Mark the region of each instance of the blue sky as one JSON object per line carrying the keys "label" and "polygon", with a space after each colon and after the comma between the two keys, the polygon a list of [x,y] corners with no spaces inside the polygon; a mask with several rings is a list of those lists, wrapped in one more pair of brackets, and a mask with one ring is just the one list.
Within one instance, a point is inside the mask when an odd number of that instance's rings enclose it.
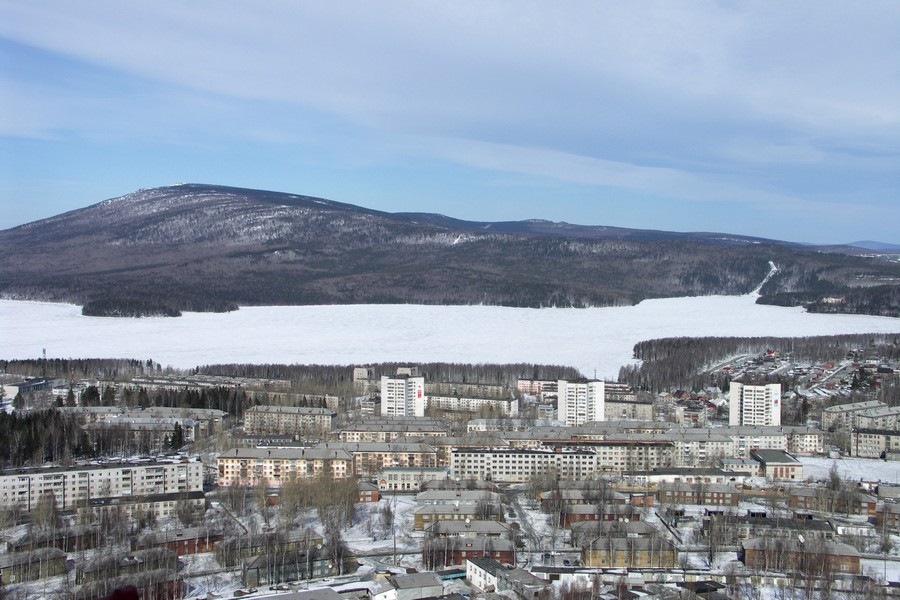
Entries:
{"label": "blue sky", "polygon": [[575,223],[684,231],[717,231],[812,243],[876,240],[900,244],[900,2],[603,2],[599,1],[307,2],[173,2],[0,0],[0,230],[145,188],[180,182],[216,183],[313,195],[387,211],[427,211],[473,220],[545,219]]}

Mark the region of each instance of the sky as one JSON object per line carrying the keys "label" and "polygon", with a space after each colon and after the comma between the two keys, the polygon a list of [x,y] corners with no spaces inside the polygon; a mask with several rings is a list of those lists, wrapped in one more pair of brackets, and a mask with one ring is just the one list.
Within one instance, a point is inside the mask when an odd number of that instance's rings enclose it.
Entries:
{"label": "sky", "polygon": [[230,1],[0,0],[0,230],[55,215],[140,189],[182,182],[221,184],[311,195],[390,212],[421,211],[480,221],[538,219],[583,224],[684,231],[715,231],[810,243],[842,243],[867,239],[900,244],[900,3],[893,0],[799,2],[507,0],[320,2],[273,0],[262,3]]}

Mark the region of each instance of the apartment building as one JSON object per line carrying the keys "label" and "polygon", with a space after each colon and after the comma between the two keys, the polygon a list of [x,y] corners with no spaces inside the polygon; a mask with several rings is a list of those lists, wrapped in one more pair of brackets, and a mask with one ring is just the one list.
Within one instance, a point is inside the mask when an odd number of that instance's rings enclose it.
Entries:
{"label": "apartment building", "polygon": [[221,454],[217,459],[218,482],[219,486],[242,485],[253,486],[263,482],[270,487],[277,488],[293,478],[300,479],[313,479],[323,477],[331,479],[344,479],[355,475],[353,456],[341,448],[315,448],[237,448]]}
{"label": "apartment building", "polygon": [[593,421],[602,421],[606,419],[605,406],[605,387],[603,381],[593,380],[574,381],[558,380],[558,419],[568,426],[578,426]]}
{"label": "apartment building", "polygon": [[319,436],[323,436],[330,432],[336,414],[333,410],[325,408],[261,405],[251,407],[244,412],[244,431],[248,434],[309,434]]}
{"label": "apartment building", "polygon": [[424,377],[418,376],[399,376],[395,377],[381,376],[381,407],[382,415],[393,416],[424,416],[427,403],[427,397],[425,393],[425,384]]}
{"label": "apartment building", "polygon": [[760,384],[753,384],[734,381],[730,384],[729,426],[781,426],[781,384],[776,383]]}
{"label": "apartment building", "polygon": [[31,511],[42,496],[51,495],[60,509],[72,509],[96,500],[167,494],[184,494],[198,491],[202,492],[203,480],[203,464],[198,460],[193,458],[182,461],[144,461],[85,465],[68,468],[43,468],[8,470],[0,473],[0,507],[8,508],[17,507],[25,511]]}
{"label": "apartment building", "polygon": [[855,427],[866,429],[900,430],[900,407],[894,406],[890,407],[886,406],[882,407],[871,408],[855,413],[856,419]]}
{"label": "apartment building", "polygon": [[859,413],[872,409],[887,408],[886,404],[876,400],[844,404],[827,407],[822,410],[822,428],[826,430],[841,428],[850,428],[858,426],[857,417]]}
{"label": "apartment building", "polygon": [[343,442],[391,442],[400,437],[411,436],[427,438],[444,436],[448,435],[449,430],[446,424],[435,419],[424,417],[372,417],[357,423],[346,425],[338,434],[339,440]]}
{"label": "apartment building", "polygon": [[420,490],[425,482],[447,480],[447,469],[443,467],[386,467],[381,470],[377,477],[377,484],[380,491],[401,491],[410,492]]}
{"label": "apartment building", "polygon": [[900,431],[891,430],[854,428],[850,434],[850,455],[862,458],[888,458],[888,455],[896,455],[900,450]]}
{"label": "apartment building", "polygon": [[437,467],[437,449],[428,444],[422,443],[393,442],[389,443],[369,442],[327,442],[317,445],[313,450],[338,450],[346,453],[352,457],[353,465],[353,472],[359,477],[376,477],[385,467],[405,467],[418,468]]}
{"label": "apartment building", "polygon": [[586,479],[596,471],[596,453],[590,450],[532,450],[505,448],[457,448],[451,452],[451,473],[454,478],[463,479],[479,479],[501,483],[525,483],[540,475],[555,474],[564,479]]}
{"label": "apartment building", "polygon": [[453,412],[489,413],[509,417],[516,417],[519,413],[519,400],[515,398],[481,398],[450,396],[443,396],[429,395],[428,400],[428,407]]}

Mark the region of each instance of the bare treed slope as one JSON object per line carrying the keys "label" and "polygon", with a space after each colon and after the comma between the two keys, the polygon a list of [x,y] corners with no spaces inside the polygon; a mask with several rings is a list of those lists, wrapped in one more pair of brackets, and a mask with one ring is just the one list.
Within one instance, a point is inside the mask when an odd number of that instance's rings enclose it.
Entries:
{"label": "bare treed slope", "polygon": [[306,196],[205,185],[192,184],[144,190],[0,233],[0,293],[7,297],[73,301],[100,314],[176,314],[180,310],[227,310],[242,305],[361,303],[486,304],[521,306],[595,306],[631,304],[650,297],[747,293],[765,277],[771,260],[779,265],[779,275],[768,284],[768,292],[828,294],[864,289],[900,282],[900,267],[885,261],[805,250],[793,244],[718,234],[674,233],[541,222],[473,223],[432,214],[390,214]]}

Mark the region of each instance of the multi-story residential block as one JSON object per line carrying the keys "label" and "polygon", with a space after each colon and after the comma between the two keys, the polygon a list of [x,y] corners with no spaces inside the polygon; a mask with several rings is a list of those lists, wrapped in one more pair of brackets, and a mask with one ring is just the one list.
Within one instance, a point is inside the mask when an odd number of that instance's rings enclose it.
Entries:
{"label": "multi-story residential block", "polygon": [[418,506],[434,505],[451,505],[458,506],[469,505],[474,506],[486,503],[492,506],[499,508],[500,494],[486,490],[469,490],[459,489],[457,490],[427,490],[419,493],[416,497],[416,502]]}
{"label": "multi-story residential block", "polygon": [[274,488],[280,487],[293,478],[301,480],[319,478],[344,479],[355,475],[353,456],[342,448],[315,448],[237,448],[223,453],[217,458],[218,482],[219,486],[242,485],[254,486],[261,483]]}
{"label": "multi-story residential block", "polygon": [[633,400],[625,400],[613,399],[609,397],[608,390],[609,383],[605,383],[607,390],[604,406],[604,420],[630,420],[651,421],[653,418],[653,403],[649,402]]}
{"label": "multi-story residential block", "polygon": [[501,483],[522,483],[527,482],[541,475],[553,474],[565,479],[585,479],[596,472],[596,453],[592,450],[564,450],[556,451],[552,449],[533,450],[506,448],[458,448],[451,453],[451,472],[453,477],[460,479],[479,479]]}
{"label": "multi-story residential block", "polygon": [[[460,437],[437,437],[427,438],[428,445],[433,447],[437,452],[436,466],[446,468],[450,466],[451,460],[451,453],[456,448],[506,447],[510,445],[503,439],[493,434],[484,433]],[[411,438],[398,438],[398,441],[422,441]]]}
{"label": "multi-story residential block", "polygon": [[825,447],[825,431],[816,428],[800,426],[785,426],[782,428],[787,437],[787,451],[796,455],[820,455],[824,453]]}
{"label": "multi-story residential block", "polygon": [[519,400],[515,398],[481,398],[428,395],[428,407],[453,412],[483,412],[512,417],[519,416]]}
{"label": "multi-story residential block", "polygon": [[524,394],[537,395],[547,392],[551,392],[555,394],[557,391],[558,380],[519,379],[517,382],[517,391]]}
{"label": "multi-story residential block", "polygon": [[900,431],[892,430],[853,428],[850,433],[850,446],[849,451],[851,456],[866,458],[894,458],[900,451]]}
{"label": "multi-story residential block", "polygon": [[16,507],[25,511],[32,511],[42,496],[52,496],[60,509],[73,509],[97,500],[169,494],[184,494],[203,490],[203,464],[197,459],[185,459],[187,462],[175,461],[167,462],[157,461],[110,463],[99,465],[85,465],[68,468],[44,468],[5,470],[0,475],[0,507],[9,508]]}
{"label": "multi-story residential block", "polygon": [[[62,413],[75,416],[81,424],[103,423],[110,424],[117,422],[125,424],[132,420],[152,420],[172,422],[178,421],[185,429],[186,439],[189,434],[192,439],[214,434],[221,430],[228,413],[217,409],[183,408],[153,406],[140,409],[131,409],[115,406],[64,406],[57,409]],[[194,431],[188,433],[189,428]]]}
{"label": "multi-story residential block", "polygon": [[781,426],[781,384],[777,383],[759,384],[753,384],[734,381],[730,384],[729,426]]}
{"label": "multi-story residential block", "polygon": [[425,386],[424,377],[408,376],[400,376],[396,377],[382,376],[381,381],[381,407],[382,415],[393,416],[424,416],[428,398],[425,394]]}
{"label": "multi-story residential block", "polygon": [[605,387],[603,381],[593,380],[574,381],[558,380],[558,419],[568,426],[577,426],[593,421],[602,421],[606,419],[605,406]]}
{"label": "multi-story residential block", "polygon": [[340,431],[338,437],[341,442],[390,442],[400,437],[411,436],[426,438],[445,436],[450,432],[447,425],[440,421],[427,417],[372,417],[356,423],[344,426]]}
{"label": "multi-story residential block", "polygon": [[376,475],[377,483],[380,491],[401,491],[410,492],[420,490],[425,482],[444,480],[448,477],[447,467],[385,467]]}
{"label": "multi-story residential block", "polygon": [[857,419],[858,414],[871,409],[886,408],[886,404],[876,400],[844,404],[827,407],[822,410],[822,428],[826,430],[831,430],[839,428],[851,428],[859,426]]}
{"label": "multi-story residential block", "polygon": [[244,431],[249,434],[286,434],[323,436],[331,431],[333,421],[336,415],[334,411],[327,408],[259,405],[251,407],[244,412]]}
{"label": "multi-story residential block", "polygon": [[552,427],[559,428],[565,426],[562,422],[554,420],[550,421],[544,421],[532,419],[521,419],[517,418],[507,419],[484,418],[482,419],[473,419],[467,422],[467,429],[468,433],[525,431],[535,427]]}
{"label": "multi-story residential block", "polygon": [[365,477],[374,477],[386,467],[397,467],[425,468],[438,466],[437,461],[437,450],[429,444],[414,442],[393,442],[389,443],[369,442],[327,442],[317,445],[313,450],[339,450],[345,452],[351,456],[353,461],[353,472],[356,476]]}
{"label": "multi-story residential block", "polygon": [[855,413],[856,420],[855,426],[859,428],[868,429],[878,429],[900,431],[900,407],[894,406],[881,407],[871,408]]}

